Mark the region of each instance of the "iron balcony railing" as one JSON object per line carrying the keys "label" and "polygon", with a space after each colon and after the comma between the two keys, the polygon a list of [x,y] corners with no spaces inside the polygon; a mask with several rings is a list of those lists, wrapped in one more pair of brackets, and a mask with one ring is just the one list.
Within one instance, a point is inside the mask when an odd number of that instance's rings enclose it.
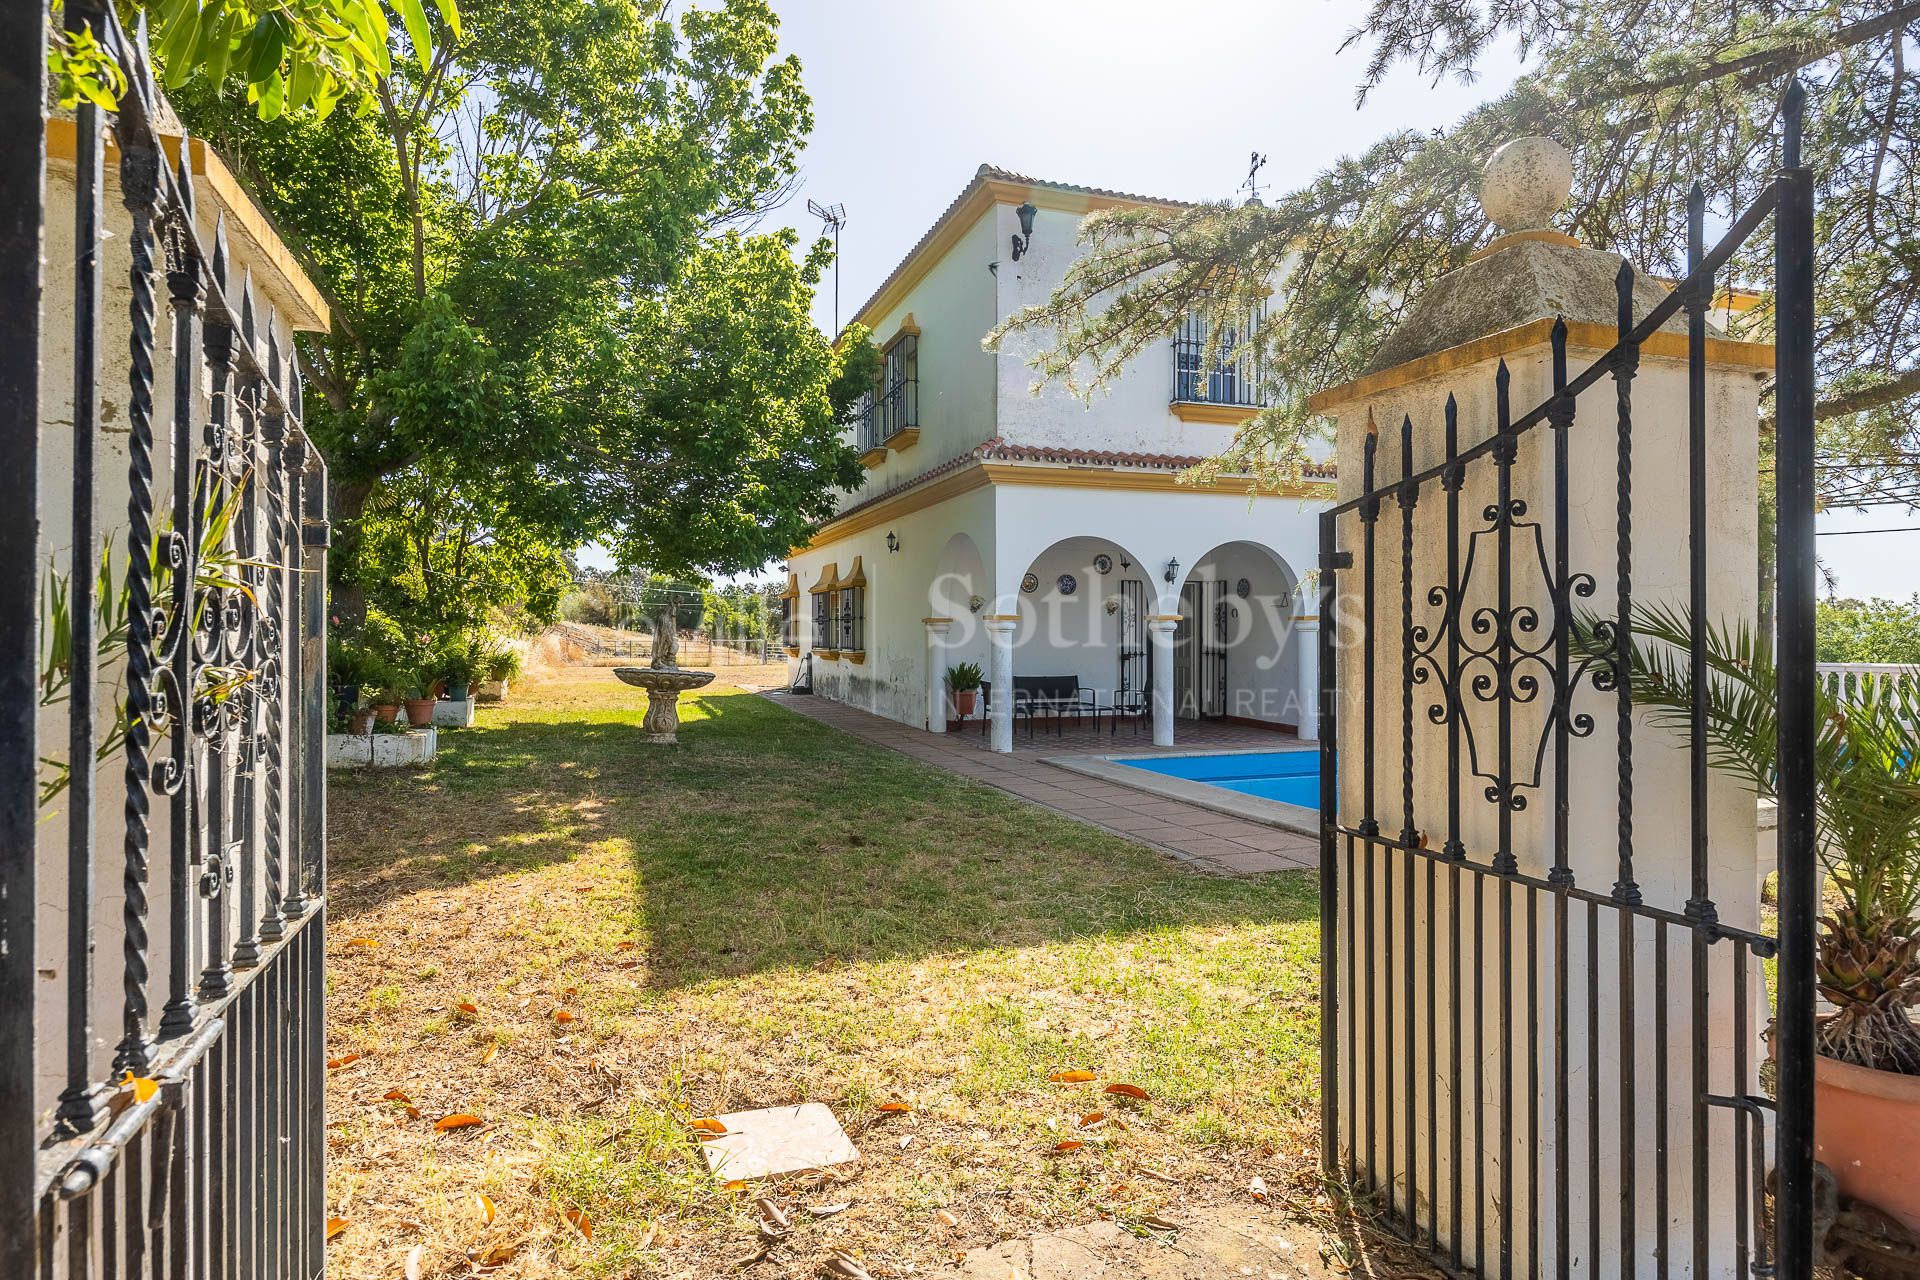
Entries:
{"label": "iron balcony railing", "polygon": [[866,402],[861,420],[860,445],[862,452],[884,447],[902,432],[918,427],[917,335],[905,334],[887,349],[880,380]]}
{"label": "iron balcony railing", "polygon": [[1264,407],[1270,403],[1263,366],[1255,336],[1264,321],[1264,308],[1256,308],[1220,333],[1217,342],[1210,341],[1210,330],[1205,317],[1190,314],[1182,320],[1173,342],[1173,401],[1178,402]]}

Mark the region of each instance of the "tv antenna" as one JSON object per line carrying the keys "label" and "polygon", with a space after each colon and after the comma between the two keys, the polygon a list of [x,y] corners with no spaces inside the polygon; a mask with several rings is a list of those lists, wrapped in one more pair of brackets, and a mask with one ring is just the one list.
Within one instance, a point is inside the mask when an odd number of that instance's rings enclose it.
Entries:
{"label": "tv antenna", "polygon": [[847,221],[845,204],[837,203],[824,206],[810,198],[807,202],[808,211],[823,221],[823,232],[830,232],[834,242],[834,337],[837,341],[840,330],[839,279],[840,275],[840,233]]}
{"label": "tv antenna", "polygon": [[1246,177],[1239,189],[1247,192],[1247,202],[1260,203],[1260,192],[1265,189],[1265,184],[1257,184],[1257,176],[1268,160],[1267,156],[1256,151],[1250,153],[1249,169]]}

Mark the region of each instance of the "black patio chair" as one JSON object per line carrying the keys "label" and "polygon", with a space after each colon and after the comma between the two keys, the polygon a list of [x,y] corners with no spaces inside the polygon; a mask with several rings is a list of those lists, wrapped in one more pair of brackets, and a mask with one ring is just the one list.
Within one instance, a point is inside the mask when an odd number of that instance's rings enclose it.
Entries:
{"label": "black patio chair", "polygon": [[1111,733],[1117,735],[1118,724],[1123,719],[1130,720],[1137,737],[1142,722],[1151,716],[1151,700],[1148,691],[1135,689],[1122,689],[1115,692],[1113,705],[1107,710],[1113,721]]}

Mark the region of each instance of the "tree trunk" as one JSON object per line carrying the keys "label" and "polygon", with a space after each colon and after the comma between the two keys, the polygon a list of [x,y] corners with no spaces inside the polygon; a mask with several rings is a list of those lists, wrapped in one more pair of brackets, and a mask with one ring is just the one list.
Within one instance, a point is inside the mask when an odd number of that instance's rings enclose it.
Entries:
{"label": "tree trunk", "polygon": [[332,531],[332,548],[329,557],[329,582],[332,616],[341,630],[356,630],[364,623],[367,606],[364,588],[358,579],[359,519],[374,490],[375,482],[366,480],[344,481],[332,479],[329,497]]}

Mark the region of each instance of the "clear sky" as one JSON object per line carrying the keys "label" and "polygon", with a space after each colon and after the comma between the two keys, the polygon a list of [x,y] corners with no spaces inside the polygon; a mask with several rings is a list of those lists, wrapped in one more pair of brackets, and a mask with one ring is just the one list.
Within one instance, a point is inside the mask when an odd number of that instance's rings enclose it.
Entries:
{"label": "clear sky", "polygon": [[[1260,181],[1282,190],[1394,129],[1442,127],[1508,86],[1520,68],[1512,57],[1487,61],[1477,82],[1433,84],[1403,68],[1355,109],[1366,49],[1338,49],[1365,9],[1361,0],[965,0],[776,0],[785,50],[798,54],[817,117],[803,164],[804,188],[775,216],[812,237],[820,226],[807,212],[806,199],[847,206],[840,270],[841,318],[848,319],[984,162],[1051,180],[1178,198],[1227,198],[1243,182],[1252,150],[1269,156]],[[1821,550],[1845,593],[1904,596],[1920,590],[1920,532],[1823,538]],[[1822,522],[1869,529],[1917,523],[1904,512],[1885,510]],[[834,327],[831,279],[814,312],[823,330]]]}

